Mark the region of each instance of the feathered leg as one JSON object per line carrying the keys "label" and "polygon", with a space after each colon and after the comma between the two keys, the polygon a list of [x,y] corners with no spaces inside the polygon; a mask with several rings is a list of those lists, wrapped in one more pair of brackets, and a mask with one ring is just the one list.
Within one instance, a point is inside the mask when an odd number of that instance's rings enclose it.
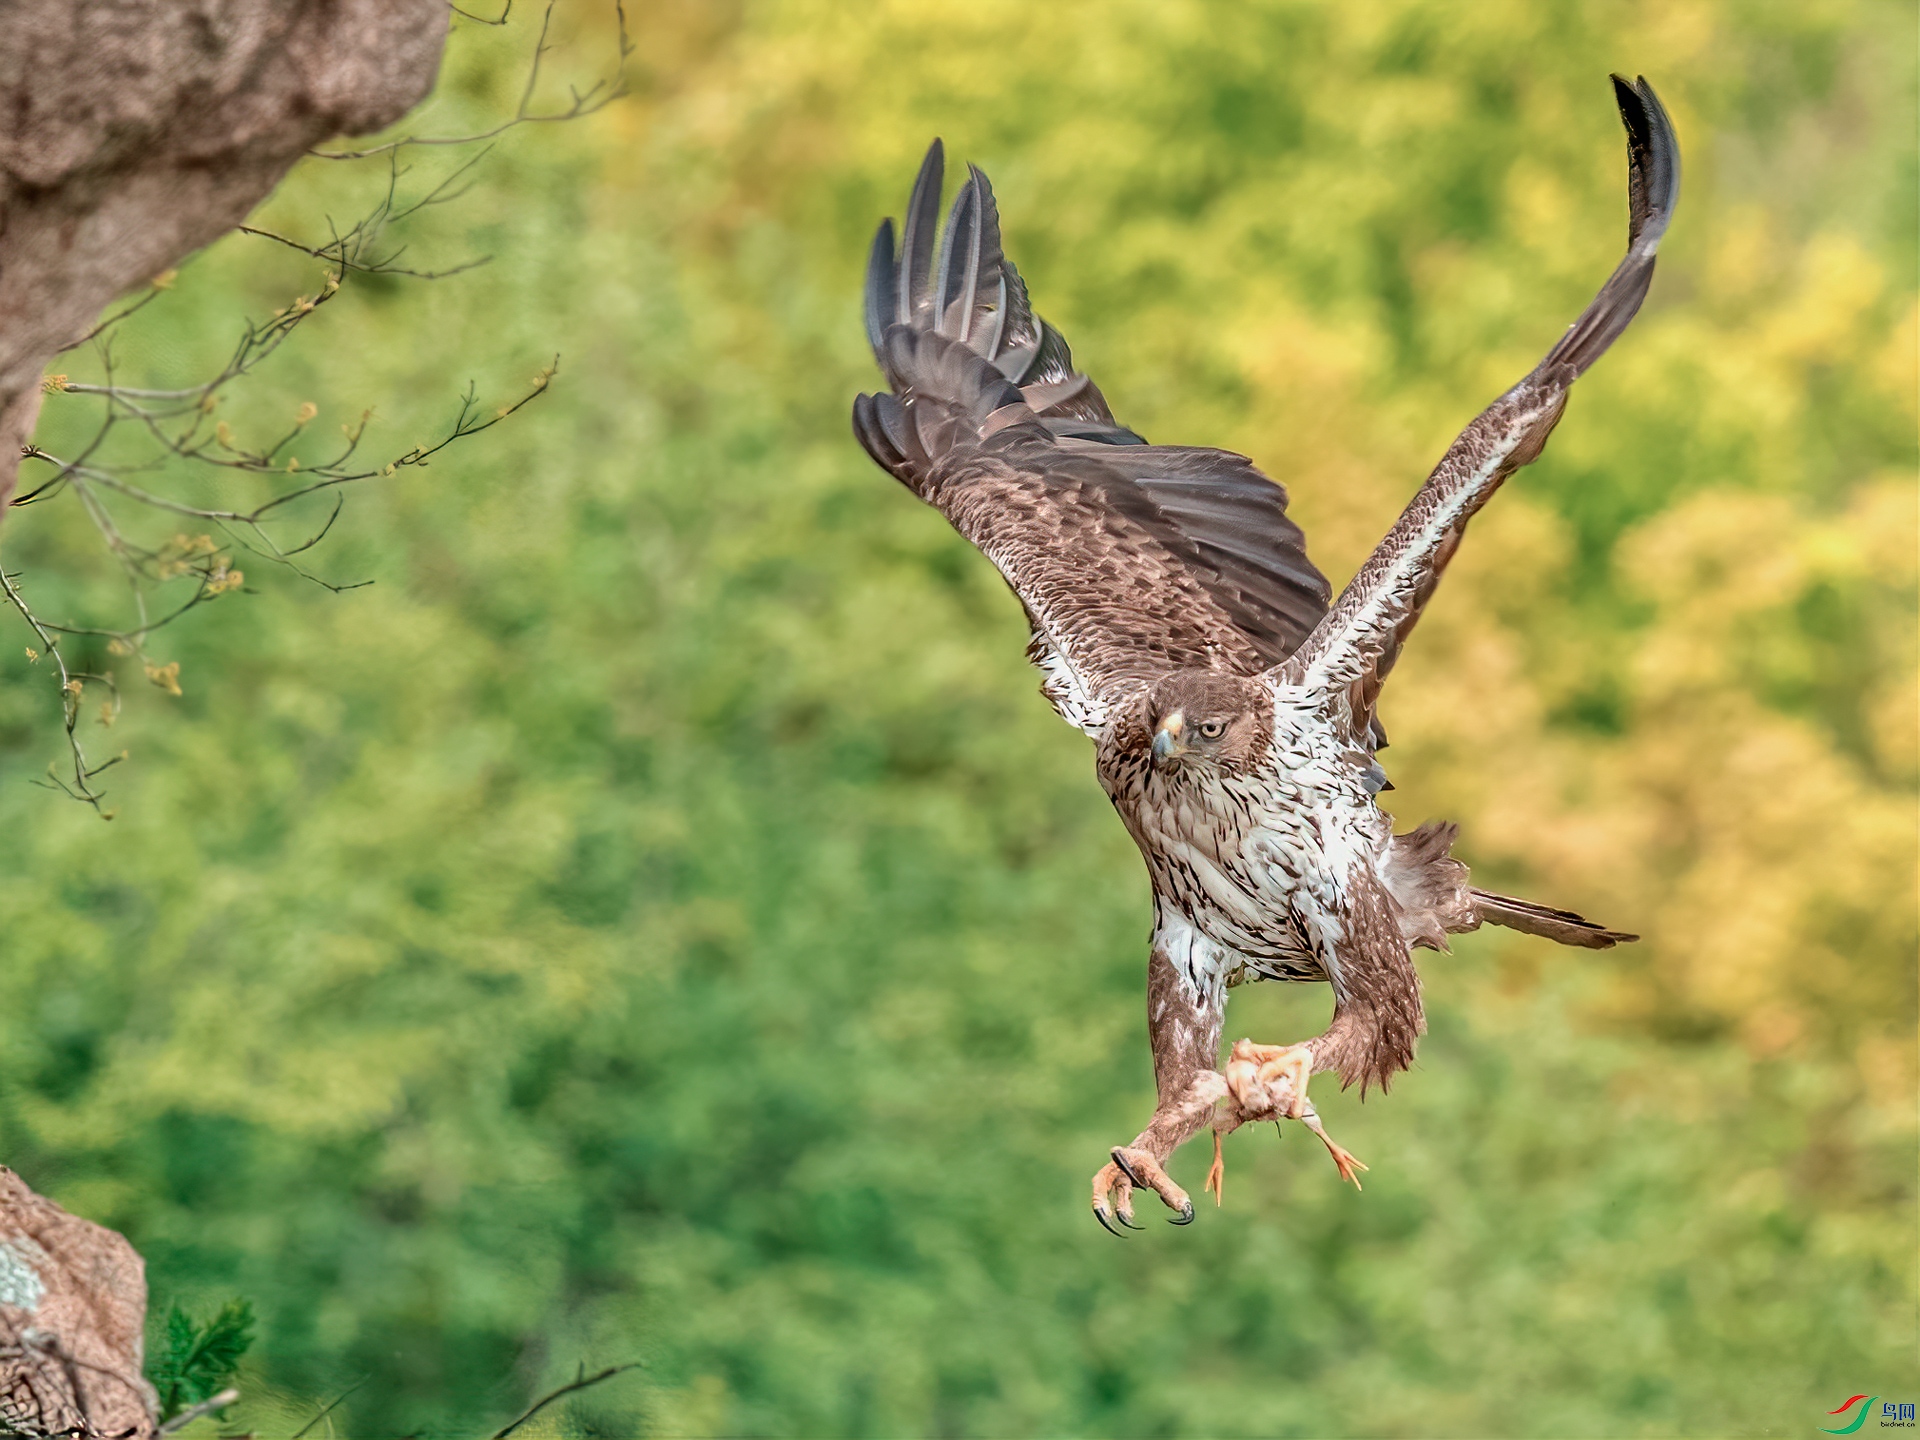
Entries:
{"label": "feathered leg", "polygon": [[1227,1082],[1215,1067],[1223,1015],[1223,999],[1200,996],[1185,984],[1162,945],[1157,942],[1149,962],[1148,999],[1150,1038],[1154,1057],[1158,1104],[1147,1126],[1127,1145],[1114,1148],[1111,1161],[1092,1177],[1092,1210],[1100,1225],[1117,1234],[1113,1222],[1135,1228],[1131,1194],[1135,1188],[1151,1188],[1176,1215],[1170,1223],[1187,1225],[1194,1217],[1193,1201],[1163,1168],[1175,1149],[1210,1124],[1217,1102],[1227,1094]]}

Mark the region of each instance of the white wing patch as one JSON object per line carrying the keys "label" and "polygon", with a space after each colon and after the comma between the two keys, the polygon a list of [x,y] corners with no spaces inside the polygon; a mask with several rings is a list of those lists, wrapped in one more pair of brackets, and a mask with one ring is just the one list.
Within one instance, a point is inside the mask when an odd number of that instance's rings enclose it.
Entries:
{"label": "white wing patch", "polygon": [[961,529],[993,565],[1022,604],[1031,630],[1026,658],[1043,673],[1041,693],[1066,722],[1098,741],[1105,732],[1114,710],[1107,697],[1097,696],[1070,660],[1064,647],[1055,639],[1043,599],[1027,594],[1017,579],[1009,556],[988,537],[977,537]]}
{"label": "white wing patch", "polygon": [[1036,623],[1027,648],[1027,658],[1043,673],[1041,692],[1053,707],[1070,725],[1097,739],[1104,731],[1110,719],[1111,707],[1091,693],[1084,681],[1049,635]]}
{"label": "white wing patch", "polygon": [[1307,688],[1324,691],[1350,683],[1360,672],[1362,646],[1386,629],[1413,587],[1429,557],[1454,523],[1480,499],[1483,487],[1515,447],[1513,441],[1496,449],[1427,519],[1402,546],[1361,603],[1346,617],[1339,631],[1314,655],[1301,680]]}

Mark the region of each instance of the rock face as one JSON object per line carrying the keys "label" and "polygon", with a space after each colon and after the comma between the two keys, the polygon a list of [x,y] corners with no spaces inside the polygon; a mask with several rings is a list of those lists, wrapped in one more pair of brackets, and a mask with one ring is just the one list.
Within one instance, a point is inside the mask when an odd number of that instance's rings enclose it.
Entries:
{"label": "rock face", "polygon": [[84,334],[107,302],[240,223],[309,147],[330,136],[377,130],[397,120],[426,94],[435,77],[450,15],[446,0],[0,0],[0,506],[12,495],[20,450],[38,417],[41,370],[53,356]]}
{"label": "rock face", "polygon": [[156,1434],[156,1396],[142,1374],[146,1292],[143,1260],[119,1234],[69,1213],[35,1193],[13,1171],[0,1166],[0,1434],[53,1435],[84,1437],[150,1437]]}

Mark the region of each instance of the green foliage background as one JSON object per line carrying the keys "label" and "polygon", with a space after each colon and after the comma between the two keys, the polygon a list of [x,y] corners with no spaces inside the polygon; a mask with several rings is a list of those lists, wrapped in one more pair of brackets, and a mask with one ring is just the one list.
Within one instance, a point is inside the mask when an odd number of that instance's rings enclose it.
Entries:
{"label": "green foliage background", "polygon": [[[260,1324],[233,1418],[273,1435],[358,1381],[336,1418],[350,1434],[481,1434],[580,1362],[648,1364],[542,1420],[551,1434],[1649,1435],[1794,1433],[1850,1393],[1915,1390],[1914,894],[1915,14],[1898,3],[893,4],[662,2],[636,9],[635,95],[587,122],[514,132],[469,197],[418,227],[418,259],[499,258],[454,280],[352,284],[226,415],[253,436],[318,403],[312,446],[371,405],[381,447],[429,439],[470,375],[494,404],[561,351],[554,391],[425,472],[359,490],[316,563],[375,586],[333,598],[241,555],[250,584],[158,638],[185,695],[138,686],[119,725],[111,825],[28,784],[58,750],[56,697],[15,626],[0,674],[0,1157],[69,1208],[123,1230],[147,1257],[156,1313],[250,1296]],[[1154,438],[1243,448],[1290,486],[1323,567],[1344,579],[1457,428],[1540,354],[1614,264],[1624,232],[1622,149],[1607,71],[1648,74],[1673,110],[1687,154],[1684,199],[1647,312],[1580,390],[1548,453],[1482,517],[1388,694],[1396,813],[1457,816],[1481,875],[1647,934],[1630,953],[1579,955],[1492,933],[1425,960],[1433,1034],[1391,1097],[1323,1096],[1329,1128],[1374,1167],[1355,1195],[1303,1135],[1234,1137],[1224,1210],[1116,1243],[1086,1217],[1086,1178],[1152,1103],[1141,1011],[1147,887],[1075,736],[1035,696],[1016,607],[985,564],[857,452],[845,412],[872,377],[856,313],[864,247],[935,133],[994,177],[1013,256],[1122,417]],[[240,236],[199,255],[122,341],[122,379],[172,382],[212,367],[237,325],[318,284],[312,263]],[[3,553],[50,615],[114,614],[119,585],[76,506],[16,511]],[[494,32],[459,23],[424,130],[481,128],[512,108],[533,20]],[[381,176],[308,163],[263,212],[304,235],[366,207]],[[1229,1031],[1279,1041],[1312,1032],[1325,995],[1239,991]],[[605,70],[611,19],[566,5],[555,81]],[[92,413],[53,396],[42,443],[84,432]]]}

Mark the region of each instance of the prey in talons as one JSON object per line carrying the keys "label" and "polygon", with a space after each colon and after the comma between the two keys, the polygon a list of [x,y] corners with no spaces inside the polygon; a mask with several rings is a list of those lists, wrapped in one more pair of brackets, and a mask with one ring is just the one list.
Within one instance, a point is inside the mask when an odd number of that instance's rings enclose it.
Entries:
{"label": "prey in talons", "polygon": [[1207,1181],[1218,1205],[1223,1199],[1222,1138],[1245,1123],[1283,1118],[1298,1120],[1322,1141],[1343,1179],[1362,1189],[1356,1172],[1370,1168],[1328,1135],[1307,1095],[1307,1083],[1313,1071],[1313,1048],[1311,1042],[1287,1046],[1259,1045],[1244,1037],[1233,1044],[1224,1073],[1228,1094],[1214,1123],[1215,1159]]}

